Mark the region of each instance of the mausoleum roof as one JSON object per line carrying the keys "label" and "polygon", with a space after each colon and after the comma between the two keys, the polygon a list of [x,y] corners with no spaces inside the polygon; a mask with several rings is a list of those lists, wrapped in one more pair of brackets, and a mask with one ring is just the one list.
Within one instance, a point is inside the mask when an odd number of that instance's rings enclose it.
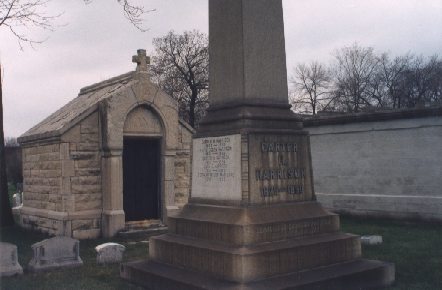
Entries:
{"label": "mausoleum roof", "polygon": [[133,85],[137,81],[134,77],[137,72],[130,72],[83,88],[79,91],[79,95],[64,106],[30,129],[22,135],[20,137],[18,141],[22,143],[59,136],[83,119],[96,110],[99,102],[114,95],[120,91],[125,89]]}

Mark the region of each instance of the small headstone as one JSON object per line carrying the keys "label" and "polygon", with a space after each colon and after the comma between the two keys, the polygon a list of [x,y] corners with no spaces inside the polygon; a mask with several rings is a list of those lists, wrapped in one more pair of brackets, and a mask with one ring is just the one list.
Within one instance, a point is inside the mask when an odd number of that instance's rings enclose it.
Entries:
{"label": "small headstone", "polygon": [[13,195],[13,207],[18,207],[22,205],[22,202],[21,193],[18,192]]}
{"label": "small headstone", "polygon": [[79,241],[68,237],[56,237],[44,240],[40,242],[36,243],[31,246],[33,250],[34,255],[28,266],[31,271],[38,271],[54,269],[66,267],[72,267],[81,266],[83,263],[79,255]]}
{"label": "small headstone", "polygon": [[372,235],[368,235],[370,236],[361,236],[361,243],[364,245],[377,245],[382,244],[383,241],[382,236]]}
{"label": "small headstone", "polygon": [[23,273],[23,270],[21,266],[18,261],[17,248],[15,245],[8,243],[0,242],[0,277],[3,276],[10,276]]}
{"label": "small headstone", "polygon": [[100,264],[118,263],[122,261],[125,248],[124,246],[116,243],[106,243],[104,244],[98,245],[95,249],[97,253],[97,263]]}

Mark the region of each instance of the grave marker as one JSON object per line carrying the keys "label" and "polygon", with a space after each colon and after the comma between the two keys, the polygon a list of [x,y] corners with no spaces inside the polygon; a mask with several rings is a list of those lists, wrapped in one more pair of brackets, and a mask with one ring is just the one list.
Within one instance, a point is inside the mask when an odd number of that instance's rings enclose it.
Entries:
{"label": "grave marker", "polygon": [[122,261],[123,259],[123,255],[126,248],[122,245],[115,243],[106,243],[104,244],[98,245],[95,249],[97,253],[97,264],[103,264],[118,263]]}
{"label": "grave marker", "polygon": [[32,259],[29,263],[28,268],[32,271],[39,271],[50,270],[67,267],[75,267],[83,265],[83,261],[81,259],[79,254],[80,244],[78,240],[67,237],[63,237],[55,237],[36,243],[31,246],[34,254]]}
{"label": "grave marker", "polygon": [[20,192],[18,192],[14,194],[12,198],[13,203],[13,207],[17,207],[22,206],[22,193]]}
{"label": "grave marker", "polygon": [[0,242],[0,277],[5,276],[12,276],[18,274],[23,274],[23,270],[21,266],[18,261],[17,248],[18,247],[10,243]]}

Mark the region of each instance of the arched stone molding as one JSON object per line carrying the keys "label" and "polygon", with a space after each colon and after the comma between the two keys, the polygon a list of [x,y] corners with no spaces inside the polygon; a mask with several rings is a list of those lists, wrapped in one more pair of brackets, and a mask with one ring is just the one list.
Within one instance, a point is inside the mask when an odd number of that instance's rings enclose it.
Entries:
{"label": "arched stone molding", "polygon": [[[124,131],[127,118],[137,118],[133,113],[142,115],[143,110],[148,110],[148,118],[157,117],[162,130],[161,167],[161,181],[162,219],[164,223],[167,219],[167,209],[175,206],[174,189],[174,166],[177,144],[178,129],[176,125],[178,121],[178,109],[176,101],[156,88],[151,82],[139,82],[137,85],[119,93],[113,97],[106,99],[99,104],[102,139],[103,204],[102,231],[105,237],[113,236],[125,227],[125,217],[123,207],[123,166],[122,158]],[[159,132],[145,132],[141,130],[138,134],[153,135]],[[126,132],[131,135],[138,132]],[[131,128],[136,131],[136,128]]]}
{"label": "arched stone molding", "polygon": [[134,109],[128,114],[124,125],[123,132],[124,136],[137,136],[150,137],[148,136],[162,137],[164,129],[161,121],[156,114],[144,106],[139,106]]}

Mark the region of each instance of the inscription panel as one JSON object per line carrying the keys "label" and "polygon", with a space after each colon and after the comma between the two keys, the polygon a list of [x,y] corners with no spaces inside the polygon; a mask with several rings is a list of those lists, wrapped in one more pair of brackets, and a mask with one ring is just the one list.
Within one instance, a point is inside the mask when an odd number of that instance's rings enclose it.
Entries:
{"label": "inscription panel", "polygon": [[194,139],[193,143],[192,186],[192,197],[219,200],[241,200],[241,134],[218,137],[211,137]]}
{"label": "inscription panel", "polygon": [[339,222],[335,216],[330,215],[330,216],[316,218],[307,220],[292,222],[268,224],[264,225],[258,225],[248,228],[248,234],[251,242],[255,243],[258,242],[266,242],[282,240],[299,237],[303,237],[317,234],[337,231],[339,228]]}
{"label": "inscription panel", "polygon": [[256,134],[251,134],[249,137],[249,149],[250,159],[249,164],[250,200],[253,203],[270,203],[293,200],[294,201],[304,201],[313,199],[313,193],[311,173],[311,167],[308,135],[301,134],[295,135]]}

